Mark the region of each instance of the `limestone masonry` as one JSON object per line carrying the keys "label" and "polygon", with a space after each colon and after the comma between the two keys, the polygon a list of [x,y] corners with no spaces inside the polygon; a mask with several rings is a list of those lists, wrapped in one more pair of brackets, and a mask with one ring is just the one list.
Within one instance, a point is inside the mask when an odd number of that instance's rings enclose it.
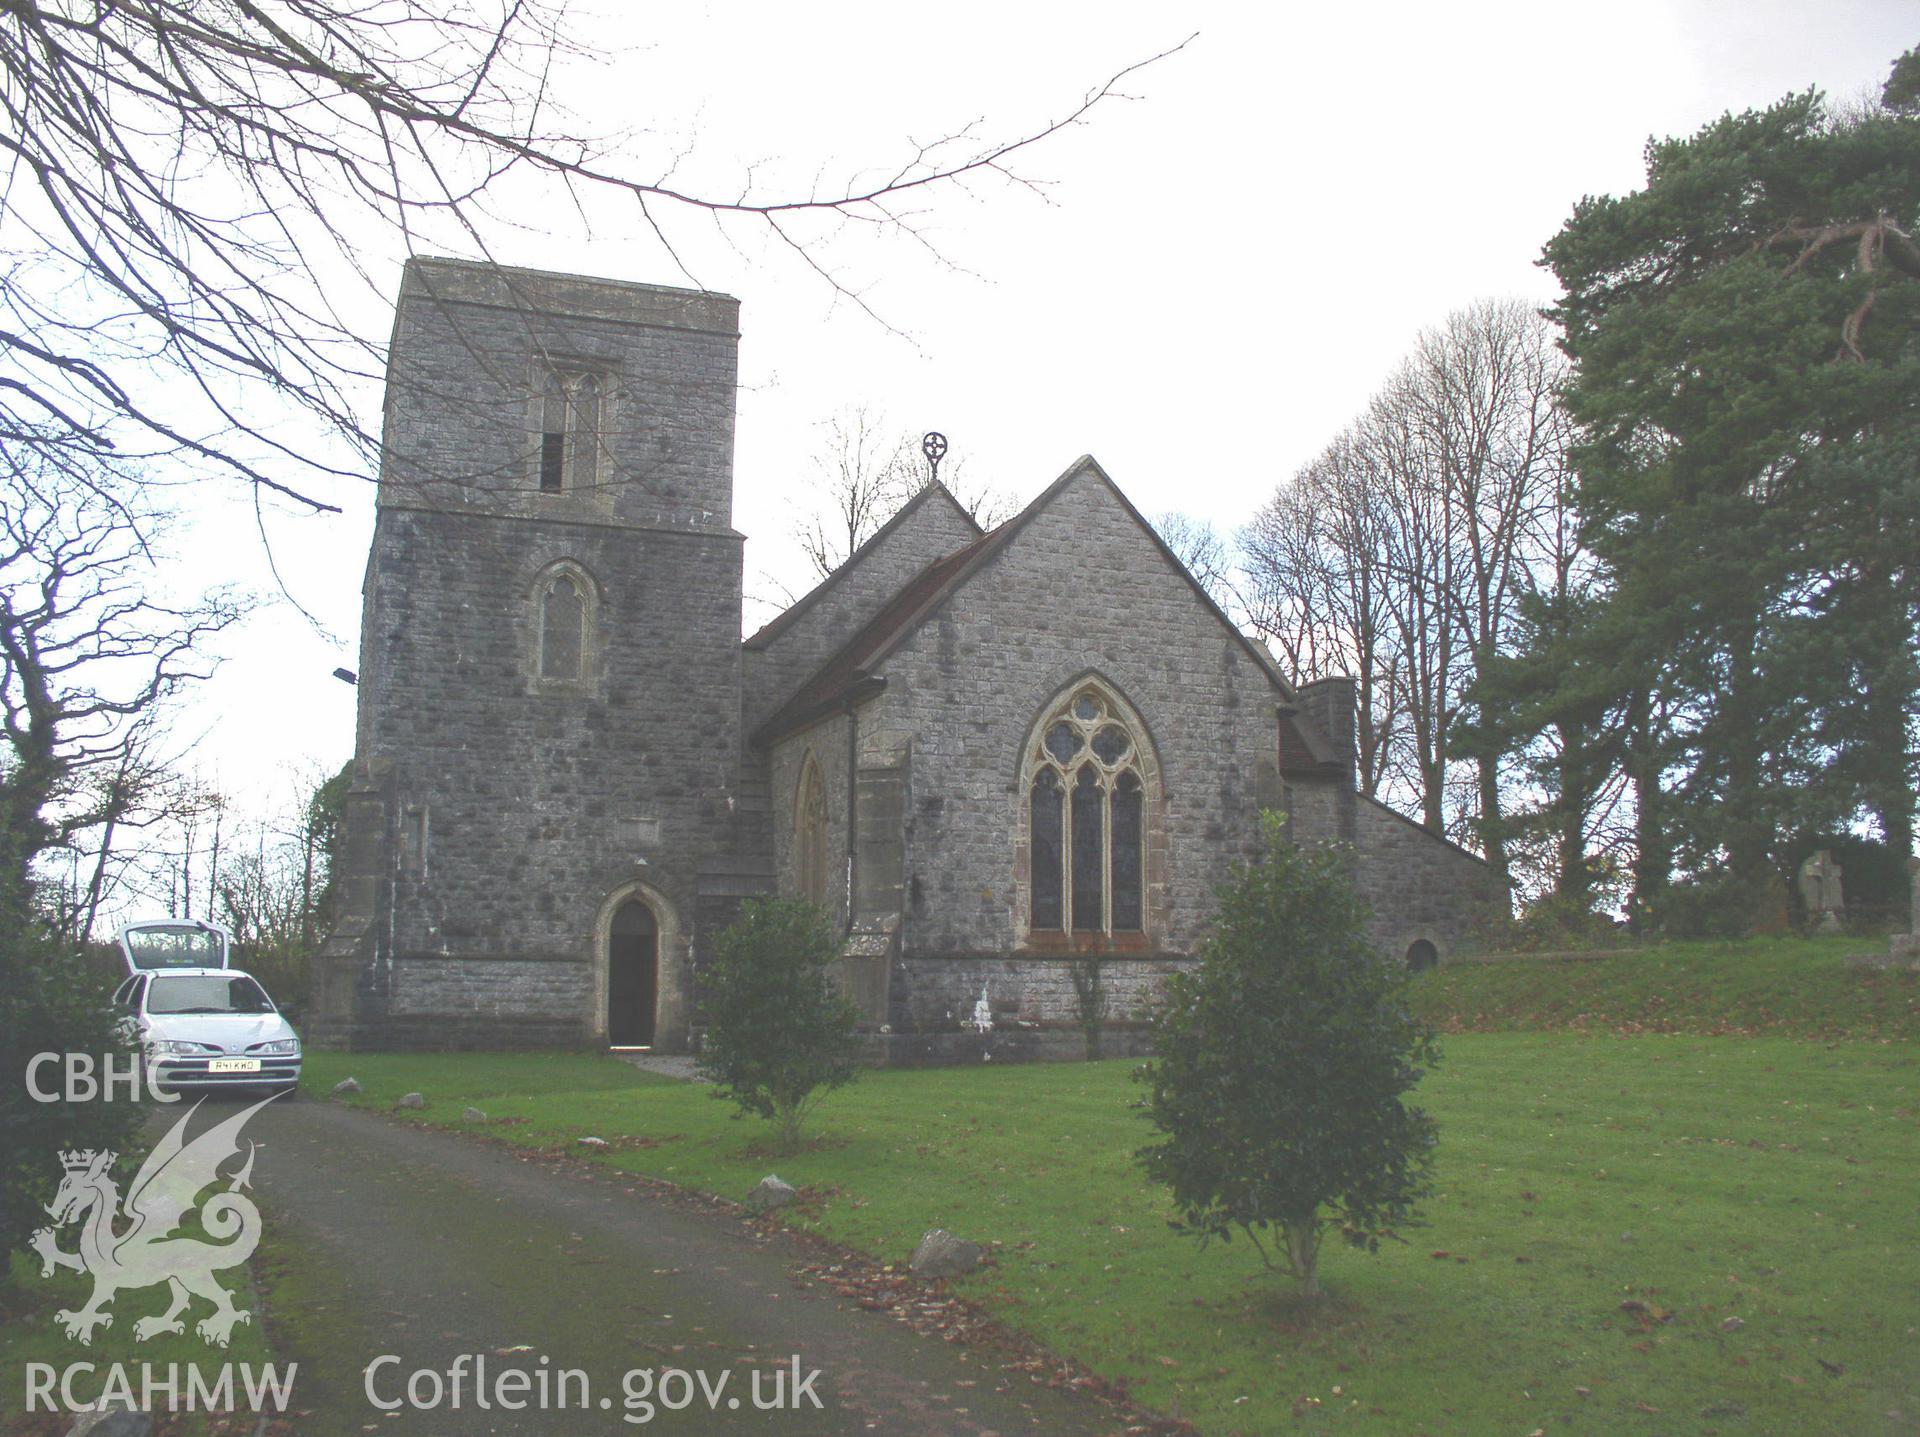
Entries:
{"label": "limestone masonry", "polygon": [[1132,1052],[1164,976],[1191,961],[1228,864],[1257,852],[1260,810],[1283,809],[1295,840],[1350,843],[1382,945],[1416,963],[1438,961],[1507,896],[1484,863],[1354,791],[1352,685],[1340,679],[1293,688],[1263,649],[1237,633],[1092,458],[1082,458],[1012,521],[984,534],[943,487],[928,486],[816,590],[742,643],[742,537],[731,525],[738,302],[723,295],[419,258],[404,272],[389,359],[384,470],[365,581],[356,755],[337,882],[343,911],[317,967],[312,1038],[370,1048],[613,1044],[684,1052],[699,1041],[699,975],[711,938],[750,893],[803,895],[825,906],[845,938],[844,979],[864,1010],[877,1059],[911,1063]]}

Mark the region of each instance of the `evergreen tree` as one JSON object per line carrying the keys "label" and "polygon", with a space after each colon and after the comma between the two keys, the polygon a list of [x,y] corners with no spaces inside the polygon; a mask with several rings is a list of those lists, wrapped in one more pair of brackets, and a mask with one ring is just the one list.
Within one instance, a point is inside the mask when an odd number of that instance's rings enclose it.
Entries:
{"label": "evergreen tree", "polygon": [[[1779,906],[1778,839],[1794,827],[1870,814],[1897,848],[1911,847],[1914,819],[1909,731],[1915,703],[1916,536],[1920,536],[1920,352],[1914,343],[1920,279],[1920,134],[1910,55],[1901,59],[1879,107],[1836,120],[1813,91],[1715,122],[1691,138],[1650,142],[1642,191],[1583,200],[1544,254],[1565,292],[1555,310],[1575,372],[1565,397],[1582,432],[1575,455],[1584,537],[1608,568],[1607,614],[1593,628],[1626,655],[1615,687],[1645,800],[1659,811],[1641,869],[1674,859],[1695,874],[1722,873],[1731,910],[1751,917]],[[1581,639],[1533,654],[1567,702],[1591,696],[1594,644]],[[1642,872],[1649,891],[1666,875]]]}
{"label": "evergreen tree", "polygon": [[842,992],[833,971],[838,952],[824,913],[811,903],[788,899],[754,898],[747,900],[738,919],[715,938],[715,960],[703,971],[703,1011],[708,1023],[699,1068],[718,1085],[715,1096],[733,1101],[741,1110],[774,1121],[782,1148],[794,1146],[806,1116],[825,1094],[858,1078],[862,1070],[857,1008]]}
{"label": "evergreen tree", "polygon": [[1219,893],[1219,914],[1197,969],[1171,979],[1166,1003],[1155,1019],[1155,1062],[1139,1073],[1150,1089],[1146,1114],[1164,1137],[1138,1153],[1149,1176],[1171,1188],[1180,1229],[1204,1241],[1244,1233],[1268,1263],[1295,1278],[1304,1296],[1318,1295],[1317,1265],[1322,1236],[1332,1223],[1349,1243],[1369,1249],[1413,1217],[1413,1203],[1429,1189],[1436,1124],[1404,1099],[1438,1055],[1430,1032],[1412,1017],[1401,998],[1408,970],[1370,939],[1366,908],[1351,883],[1349,854],[1335,848],[1300,849],[1288,842],[1279,816],[1267,814],[1263,860],[1237,869]]}

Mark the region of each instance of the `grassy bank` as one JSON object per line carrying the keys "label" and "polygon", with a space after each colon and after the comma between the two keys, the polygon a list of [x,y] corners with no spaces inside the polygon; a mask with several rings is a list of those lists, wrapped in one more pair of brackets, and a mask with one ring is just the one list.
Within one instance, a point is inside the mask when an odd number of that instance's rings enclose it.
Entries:
{"label": "grassy bank", "polygon": [[1414,1005],[1441,1029],[1452,1032],[1557,1029],[1621,1033],[1760,1034],[1813,1038],[1920,1039],[1920,974],[1847,967],[1848,952],[1884,950],[1886,939],[1819,938],[1673,944],[1576,962],[1523,958],[1500,962],[1446,966],[1417,976],[1412,989]]}
{"label": "grassy bank", "polygon": [[932,1225],[997,1243],[997,1263],[961,1286],[1003,1318],[1213,1434],[1300,1431],[1408,1433],[1913,1431],[1920,1405],[1911,1294],[1920,1288],[1910,1200],[1920,1178],[1920,1057],[1902,1046],[1519,1033],[1459,1035],[1423,1092],[1443,1124],[1439,1191],[1428,1207],[1431,1224],[1376,1256],[1330,1250],[1323,1266],[1334,1299],[1318,1312],[1299,1311],[1243,1244],[1202,1250],[1168,1232],[1164,1199],[1141,1183],[1130,1154],[1145,1139],[1127,1063],[873,1074],[821,1110],[818,1145],[792,1157],[768,1157],[761,1124],[739,1122],[704,1088],[657,1079],[601,1056],[312,1056],[309,1086],[320,1091],[351,1072],[367,1089],[356,1101],[382,1112],[405,1090],[422,1090],[430,1106],[404,1119],[461,1128],[468,1103],[487,1111],[486,1131],[517,1144],[567,1144],[583,1134],[648,1140],[596,1153],[590,1160],[737,1197],[770,1170],[812,1191],[796,1223],[895,1261]]}

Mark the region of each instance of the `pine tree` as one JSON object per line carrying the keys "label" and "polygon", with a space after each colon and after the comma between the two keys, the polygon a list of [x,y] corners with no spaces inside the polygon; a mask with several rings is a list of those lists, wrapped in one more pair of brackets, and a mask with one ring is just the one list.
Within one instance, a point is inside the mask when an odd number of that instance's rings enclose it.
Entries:
{"label": "pine tree", "polygon": [[[1544,252],[1565,293],[1555,309],[1575,371],[1566,399],[1582,432],[1575,459],[1584,536],[1610,573],[1604,631],[1627,636],[1642,661],[1623,666],[1616,691],[1664,712],[1637,760],[1657,765],[1650,791],[1678,863],[1695,873],[1724,875],[1730,911],[1750,916],[1778,906],[1777,841],[1789,828],[1870,813],[1892,845],[1910,847],[1915,823],[1909,729],[1920,679],[1913,657],[1920,502],[1919,248],[1911,237],[1920,213],[1920,135],[1910,55],[1901,59],[1880,106],[1837,119],[1814,91],[1713,123],[1691,138],[1649,143],[1646,187],[1625,197],[1587,197]],[[1570,695],[1592,680],[1574,671],[1590,644],[1536,656]]]}

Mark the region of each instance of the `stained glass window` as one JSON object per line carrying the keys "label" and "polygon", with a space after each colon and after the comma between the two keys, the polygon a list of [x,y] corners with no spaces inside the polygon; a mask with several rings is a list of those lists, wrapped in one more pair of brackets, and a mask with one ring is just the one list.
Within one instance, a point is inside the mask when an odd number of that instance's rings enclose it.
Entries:
{"label": "stained glass window", "polygon": [[1049,766],[1041,768],[1034,779],[1031,790],[1030,839],[1032,886],[1032,925],[1035,929],[1059,930],[1063,920],[1063,824],[1060,783],[1056,770]]}
{"label": "stained glass window", "polygon": [[1136,933],[1144,930],[1146,803],[1139,746],[1129,722],[1109,696],[1095,687],[1075,693],[1041,728],[1039,741],[1029,759],[1030,925],[1033,931],[1089,934]]}
{"label": "stained glass window", "polygon": [[1142,927],[1143,843],[1143,789],[1138,777],[1132,770],[1122,770],[1115,779],[1111,803],[1112,926],[1114,931],[1139,931]]}

